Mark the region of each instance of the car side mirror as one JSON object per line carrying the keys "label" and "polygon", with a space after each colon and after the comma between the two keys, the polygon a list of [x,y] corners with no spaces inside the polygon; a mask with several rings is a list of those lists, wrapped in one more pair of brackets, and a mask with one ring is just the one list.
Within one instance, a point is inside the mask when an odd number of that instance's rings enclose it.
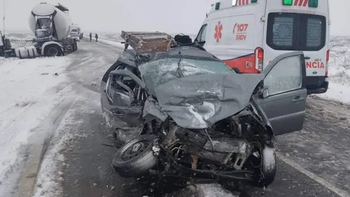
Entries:
{"label": "car side mirror", "polygon": [[269,91],[268,87],[266,87],[262,88],[259,92],[259,94],[260,98],[264,98],[263,99],[268,97],[269,95]]}

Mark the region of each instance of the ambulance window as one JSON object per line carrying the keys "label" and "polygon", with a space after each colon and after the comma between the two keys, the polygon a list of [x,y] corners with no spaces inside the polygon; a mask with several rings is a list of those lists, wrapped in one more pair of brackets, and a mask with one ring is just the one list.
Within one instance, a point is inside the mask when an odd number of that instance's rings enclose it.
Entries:
{"label": "ambulance window", "polygon": [[201,41],[205,41],[205,40],[206,36],[205,38],[206,34],[206,27],[208,26],[204,26],[202,31],[200,39]]}
{"label": "ambulance window", "polygon": [[270,13],[268,17],[267,34],[266,42],[272,49],[279,50],[289,50],[312,51],[316,51],[320,50],[325,46],[326,32],[326,19],[324,16],[307,14],[289,13]]}
{"label": "ambulance window", "polygon": [[294,22],[294,18],[290,16],[283,16],[279,17],[275,17],[274,19],[273,30],[272,42],[277,46],[279,46],[283,47],[283,46],[287,47],[291,47],[293,44],[293,36]]}
{"label": "ambulance window", "polygon": [[322,34],[319,32],[322,32],[322,20],[319,18],[308,18],[307,21],[307,34],[306,47],[319,47],[322,43]]}
{"label": "ambulance window", "polygon": [[207,24],[203,25],[199,33],[198,32],[197,39],[195,39],[199,42],[205,42],[206,30]]}

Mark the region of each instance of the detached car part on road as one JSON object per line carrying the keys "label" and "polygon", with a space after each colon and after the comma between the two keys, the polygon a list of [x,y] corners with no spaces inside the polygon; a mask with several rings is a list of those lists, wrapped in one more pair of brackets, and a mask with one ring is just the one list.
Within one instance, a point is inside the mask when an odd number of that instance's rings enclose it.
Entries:
{"label": "detached car part on road", "polygon": [[[273,140],[274,136],[301,130],[304,122],[307,91],[305,87],[306,72],[303,52],[293,52],[278,56],[259,74],[238,74],[217,58],[195,43],[184,45],[175,42],[170,35],[162,33],[122,32],[122,36],[125,40],[125,50],[105,74],[101,84],[101,100],[102,108],[110,126],[114,128],[115,137],[125,144],[114,154],[113,165],[119,175],[125,177],[137,177],[147,173],[186,178],[226,179],[230,181],[245,180],[250,181],[257,186],[267,186],[273,182],[276,171],[276,158]],[[127,49],[129,45],[134,49]]]}

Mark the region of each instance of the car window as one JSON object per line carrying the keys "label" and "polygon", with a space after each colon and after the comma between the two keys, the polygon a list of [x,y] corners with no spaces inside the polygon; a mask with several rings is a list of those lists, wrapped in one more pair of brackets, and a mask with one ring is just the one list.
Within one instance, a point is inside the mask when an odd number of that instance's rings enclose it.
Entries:
{"label": "car window", "polygon": [[264,86],[268,88],[269,95],[273,95],[286,92],[293,90],[300,89],[302,85],[302,73],[301,64],[299,56],[294,56],[292,57],[284,58],[277,63],[264,80]]}
{"label": "car window", "polygon": [[168,82],[177,78],[186,77],[196,75],[200,75],[214,73],[236,73],[231,70],[228,66],[221,61],[199,60],[196,59],[182,58],[180,62],[180,68],[178,65],[180,58],[164,58],[158,60],[143,64],[139,68],[141,75],[145,82],[148,90],[151,91],[151,94],[154,94],[153,89],[160,85],[164,84]]}
{"label": "car window", "polygon": [[292,50],[313,51],[317,51],[321,49],[325,46],[326,34],[326,17],[319,15],[303,14],[291,13],[269,13],[268,18],[267,38],[266,42],[272,49],[279,50]]}

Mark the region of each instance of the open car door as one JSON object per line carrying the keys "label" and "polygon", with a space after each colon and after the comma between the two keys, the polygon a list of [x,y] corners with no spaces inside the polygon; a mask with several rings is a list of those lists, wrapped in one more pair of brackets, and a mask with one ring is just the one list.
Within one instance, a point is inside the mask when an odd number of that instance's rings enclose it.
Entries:
{"label": "open car door", "polygon": [[305,110],[307,94],[306,83],[306,75],[305,58],[302,52],[291,52],[278,56],[264,69],[263,73],[265,76],[263,83],[264,88],[262,90],[260,96],[257,100],[258,105],[262,108],[272,127],[275,135],[280,135],[301,130],[303,127],[305,116]]}

